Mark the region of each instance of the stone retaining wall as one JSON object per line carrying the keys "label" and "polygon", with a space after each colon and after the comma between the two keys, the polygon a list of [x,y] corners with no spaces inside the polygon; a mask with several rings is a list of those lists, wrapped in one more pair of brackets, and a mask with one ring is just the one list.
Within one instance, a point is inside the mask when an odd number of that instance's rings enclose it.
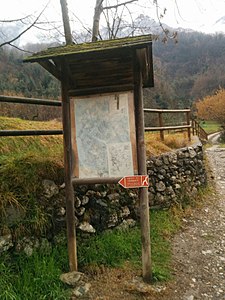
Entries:
{"label": "stone retaining wall", "polygon": [[[186,201],[188,197],[194,197],[200,187],[206,185],[206,173],[204,165],[202,144],[198,143],[190,147],[181,149],[155,157],[152,157],[147,160],[147,168],[150,182],[149,191],[149,197],[150,207],[155,207],[162,208],[169,207],[174,203]],[[75,206],[76,222],[78,233],[87,233],[92,234],[103,230],[115,228],[125,228],[134,226],[139,217],[138,202],[138,193],[137,189],[125,189],[117,185],[98,185],[89,186],[80,186],[75,188]],[[58,187],[52,180],[43,180],[41,195],[37,195],[37,201],[48,214],[52,218],[46,235],[48,240],[53,240],[58,233],[65,227],[66,212],[65,207],[65,192],[64,185]],[[9,234],[4,237],[0,237],[0,252],[8,249],[14,246],[20,250],[30,248],[32,244],[38,245],[37,241],[32,238],[26,237],[17,242],[17,246],[12,244],[12,235]],[[18,208],[14,210],[10,207],[8,214],[5,220],[5,224],[8,228],[13,227],[23,221],[24,214],[18,212]]]}
{"label": "stone retaining wall", "polygon": [[182,203],[186,199],[195,196],[199,187],[206,185],[207,179],[203,156],[203,151],[201,143],[197,143],[190,147],[180,149],[174,152],[167,153],[147,160],[147,168],[150,181],[149,192],[149,196],[150,206],[168,207],[172,204],[176,202]]}

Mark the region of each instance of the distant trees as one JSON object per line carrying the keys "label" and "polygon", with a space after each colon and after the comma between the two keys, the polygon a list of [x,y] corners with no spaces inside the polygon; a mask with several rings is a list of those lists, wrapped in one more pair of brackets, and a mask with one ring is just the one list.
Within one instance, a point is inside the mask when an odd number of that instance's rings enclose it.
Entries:
{"label": "distant trees", "polygon": [[225,75],[224,71],[225,59],[225,53],[224,49],[225,39],[225,34],[220,34],[210,35],[197,32],[180,32],[178,42],[176,45],[171,41],[169,41],[164,45],[158,42],[153,42],[154,50],[154,63],[158,63],[155,58],[159,58],[160,62],[160,66],[163,70],[166,80],[170,82],[170,87],[173,91],[176,102],[183,103],[183,107],[188,107],[195,100],[215,93],[220,87],[225,89]]}

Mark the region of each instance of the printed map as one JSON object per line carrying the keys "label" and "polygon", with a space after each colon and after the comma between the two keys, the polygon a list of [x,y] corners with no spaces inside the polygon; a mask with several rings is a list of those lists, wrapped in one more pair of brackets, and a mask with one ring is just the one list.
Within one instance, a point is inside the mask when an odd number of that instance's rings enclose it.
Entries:
{"label": "printed map", "polygon": [[75,118],[76,140],[79,164],[79,178],[108,177],[122,177],[126,175],[133,175],[133,169],[132,148],[130,138],[129,111],[128,110],[128,94],[123,93],[123,94],[99,96],[95,98],[75,99]]}

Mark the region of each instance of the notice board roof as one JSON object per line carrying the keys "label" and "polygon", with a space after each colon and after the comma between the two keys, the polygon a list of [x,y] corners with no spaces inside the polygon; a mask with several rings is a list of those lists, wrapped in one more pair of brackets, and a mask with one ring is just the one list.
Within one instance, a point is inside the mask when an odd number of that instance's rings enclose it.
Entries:
{"label": "notice board roof", "polygon": [[69,45],[51,48],[40,52],[24,59],[24,62],[37,62],[46,69],[54,76],[62,82],[62,64],[67,67],[69,75],[69,91],[71,96],[81,94],[79,95],[93,93],[96,88],[96,93],[101,90],[107,92],[118,89],[126,90],[128,86],[134,84],[134,60],[138,51],[140,56],[143,79],[143,87],[153,87],[153,81],[152,48],[152,35],[143,35],[141,36],[100,41],[95,42]]}

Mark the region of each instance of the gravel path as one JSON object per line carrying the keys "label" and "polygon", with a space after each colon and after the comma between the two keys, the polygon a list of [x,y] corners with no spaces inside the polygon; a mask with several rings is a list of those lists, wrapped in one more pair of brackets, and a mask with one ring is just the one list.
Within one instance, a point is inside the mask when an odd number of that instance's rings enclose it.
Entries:
{"label": "gravel path", "polygon": [[225,192],[225,148],[219,148],[216,144],[205,152],[211,166],[212,172],[212,177],[216,184],[216,191],[212,195],[208,202],[202,208],[195,211],[191,217],[184,220],[184,230],[175,237],[173,245],[174,261],[174,273],[176,280],[170,288],[170,292],[168,296],[168,300],[195,300],[199,299],[203,300],[207,299],[220,300],[225,300]]}

